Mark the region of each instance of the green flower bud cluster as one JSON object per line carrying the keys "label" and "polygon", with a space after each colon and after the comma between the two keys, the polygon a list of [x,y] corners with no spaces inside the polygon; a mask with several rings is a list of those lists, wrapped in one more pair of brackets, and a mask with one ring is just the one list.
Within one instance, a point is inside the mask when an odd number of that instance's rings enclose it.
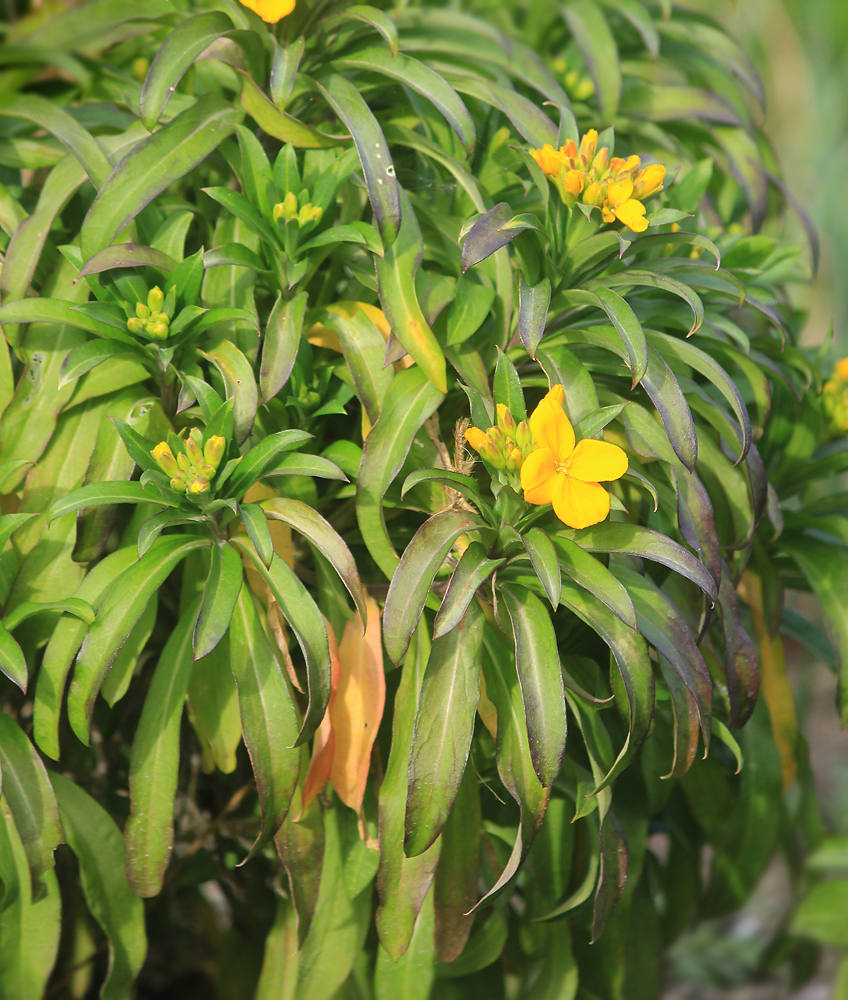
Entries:
{"label": "green flower bud cluster", "polygon": [[185,452],[179,451],[176,458],[167,442],[160,442],[150,453],[159,466],[171,479],[171,488],[180,493],[201,494],[209,491],[211,481],[218,469],[226,447],[226,441],[222,436],[212,435],[204,446],[201,430],[193,428],[184,443]]}
{"label": "green flower bud cluster", "polygon": [[137,302],[135,308],[136,316],[127,320],[127,327],[131,333],[144,335],[153,340],[161,341],[166,339],[169,334],[170,317],[162,310],[164,302],[164,294],[159,287],[155,287],[148,292],[147,303]]}
{"label": "green flower bud cluster", "polygon": [[515,477],[520,471],[521,466],[528,455],[537,448],[527,420],[517,423],[508,408],[503,404],[497,404],[497,425],[490,428],[485,432],[475,427],[469,428],[465,435],[467,443],[492,467],[507,474],[509,478]]}
{"label": "green flower bud cluster", "polygon": [[286,225],[293,220],[299,227],[311,222],[320,222],[324,211],[319,207],[306,202],[300,206],[298,198],[293,192],[288,192],[282,202],[276,204],[273,209],[273,216],[275,223],[282,219]]}

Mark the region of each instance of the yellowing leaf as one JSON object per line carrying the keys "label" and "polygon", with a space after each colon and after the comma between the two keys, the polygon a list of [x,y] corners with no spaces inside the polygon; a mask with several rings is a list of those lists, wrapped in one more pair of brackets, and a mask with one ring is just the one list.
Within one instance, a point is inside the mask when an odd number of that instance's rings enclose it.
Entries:
{"label": "yellowing leaf", "polygon": [[336,695],[339,684],[340,671],[339,650],[335,632],[325,617],[331,663],[331,689],[327,709],[314,737],[312,755],[302,791],[301,816],[316,796],[323,790],[329,780],[332,768],[336,740],[332,722],[332,717]]}
{"label": "yellowing leaf", "polygon": [[339,647],[339,682],[332,705],[331,720],[336,737],[330,779],[336,792],[345,804],[359,813],[367,779],[372,748],[383,713],[385,698],[385,679],[383,667],[380,616],[376,601],[369,597],[366,601],[368,625],[364,636],[358,612],[352,622],[347,622]]}

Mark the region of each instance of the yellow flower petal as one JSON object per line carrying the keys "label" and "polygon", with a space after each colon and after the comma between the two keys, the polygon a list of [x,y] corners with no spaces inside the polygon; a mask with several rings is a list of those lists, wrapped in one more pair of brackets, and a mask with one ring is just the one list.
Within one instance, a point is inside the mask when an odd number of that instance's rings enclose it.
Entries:
{"label": "yellow flower petal", "polygon": [[273,24],[289,14],[294,10],[295,4],[295,0],[239,0],[242,4],[252,10],[262,18],[266,23]]}
{"label": "yellow flower petal", "polygon": [[836,363],[834,371],[838,378],[843,381],[848,381],[848,358],[843,358]]}
{"label": "yellow flower petal", "polygon": [[609,493],[597,483],[585,483],[569,476],[561,475],[556,477],[552,499],[554,511],[559,519],[568,526],[574,528],[583,528],[601,522],[608,516],[610,509],[610,500]]}
{"label": "yellow flower petal", "polygon": [[585,438],[576,445],[568,465],[568,474],[581,481],[591,483],[618,480],[628,469],[628,460],[626,454],[619,446],[607,442]]}
{"label": "yellow flower petal", "polygon": [[582,137],[579,149],[579,155],[582,161],[583,168],[587,169],[593,160],[597,149],[598,133],[596,129],[591,129]]}
{"label": "yellow flower petal", "polygon": [[633,191],[633,182],[628,176],[624,178],[608,185],[607,198],[611,207],[615,207],[625,202],[630,199]]}
{"label": "yellow flower petal", "polygon": [[597,182],[592,182],[586,189],[582,200],[586,204],[596,206],[600,206],[604,199],[602,188]]}
{"label": "yellow flower petal", "polygon": [[531,150],[531,155],[545,174],[549,176],[558,176],[562,159],[562,154],[548,143],[545,143],[541,149]]}
{"label": "yellow flower petal", "polygon": [[662,188],[666,172],[666,168],[660,164],[651,164],[646,167],[637,174],[635,179],[633,197],[640,199],[647,197]]}
{"label": "yellow flower petal", "polygon": [[643,232],[648,228],[648,224],[645,218],[645,208],[642,203],[634,199],[630,199],[615,207],[615,216],[625,225],[634,232]]}
{"label": "yellow flower petal", "polygon": [[532,504],[540,505],[550,503],[552,498],[555,480],[561,473],[556,473],[556,460],[552,452],[546,448],[540,448],[530,454],[524,461],[521,467],[520,475],[525,501]]}
{"label": "yellow flower petal", "polygon": [[572,426],[563,410],[564,390],[563,385],[554,385],[535,409],[529,420],[531,430],[536,441],[541,447],[549,450],[559,463],[567,460],[574,448],[575,438]]}
{"label": "yellow flower petal", "polygon": [[582,172],[577,170],[567,170],[562,177],[562,183],[564,191],[575,198],[582,192],[584,183],[584,176]]}

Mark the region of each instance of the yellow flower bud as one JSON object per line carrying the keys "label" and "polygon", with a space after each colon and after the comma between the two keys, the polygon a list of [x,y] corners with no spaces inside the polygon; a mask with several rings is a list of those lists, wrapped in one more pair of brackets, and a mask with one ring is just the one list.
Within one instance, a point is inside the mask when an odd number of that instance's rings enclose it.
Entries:
{"label": "yellow flower bud", "polygon": [[161,312],[164,302],[164,294],[158,286],[156,286],[148,292],[147,305],[151,313],[157,313]]}
{"label": "yellow flower bud", "polygon": [[312,206],[308,221],[320,222],[323,216],[323,209],[319,206]]}
{"label": "yellow flower bud", "polygon": [[837,379],[841,381],[848,381],[848,358],[844,358],[838,361],[837,361],[834,369],[834,373]]}
{"label": "yellow flower bud", "polygon": [[516,429],[516,423],[508,407],[504,404],[497,404],[497,421],[498,427],[502,430],[505,435],[514,436]]}
{"label": "yellow flower bud", "polygon": [[186,493],[186,474],[183,472],[178,472],[171,480],[170,484],[172,489],[177,492],[182,493]]}
{"label": "yellow flower bud", "polygon": [[288,192],[282,202],[275,205],[272,212],[275,223],[282,219],[286,222],[290,221],[296,217],[298,209],[298,200],[296,195],[292,192]]}
{"label": "yellow flower bud", "polygon": [[145,326],[145,321],[142,319],[134,317],[127,320],[127,328],[131,333],[136,334],[141,333]]}
{"label": "yellow flower bud", "polygon": [[509,472],[518,472],[520,469],[524,459],[522,451],[515,446],[508,454],[506,461],[506,466]]}
{"label": "yellow flower bud", "polygon": [[502,430],[498,427],[491,427],[488,432],[488,438],[492,445],[500,450],[504,449],[506,442],[506,438]]}
{"label": "yellow flower bud", "polygon": [[505,465],[504,457],[500,450],[487,440],[478,450],[481,457],[496,469],[503,469]]}
{"label": "yellow flower bud", "polygon": [[472,426],[465,431],[465,438],[468,445],[476,451],[480,452],[481,447],[489,443],[487,435],[481,430]]}
{"label": "yellow flower bud", "polygon": [[159,467],[169,476],[174,477],[178,472],[178,464],[167,442],[162,441],[150,452]]}
{"label": "yellow flower bud", "polygon": [[535,448],[535,441],[528,422],[524,420],[517,425],[515,436],[516,444],[522,451],[525,455]]}
{"label": "yellow flower bud", "polygon": [[177,454],[176,459],[180,470],[187,474],[191,471],[191,463],[187,455],[181,452]]}
{"label": "yellow flower bud", "polygon": [[192,471],[186,478],[186,488],[188,493],[197,494],[201,494],[209,491],[209,481],[205,478]]}
{"label": "yellow flower bud", "polygon": [[213,472],[218,469],[226,448],[226,440],[222,437],[217,435],[213,435],[206,441],[203,451],[203,455],[206,463],[213,468]]}
{"label": "yellow flower bud", "polygon": [[145,328],[148,335],[155,340],[163,340],[167,338],[169,333],[169,326],[164,323],[159,322],[155,323],[148,323]]}
{"label": "yellow flower bud", "polygon": [[144,320],[149,319],[150,315],[150,311],[148,307],[144,304],[140,302],[137,302],[135,308],[136,315],[139,319]]}

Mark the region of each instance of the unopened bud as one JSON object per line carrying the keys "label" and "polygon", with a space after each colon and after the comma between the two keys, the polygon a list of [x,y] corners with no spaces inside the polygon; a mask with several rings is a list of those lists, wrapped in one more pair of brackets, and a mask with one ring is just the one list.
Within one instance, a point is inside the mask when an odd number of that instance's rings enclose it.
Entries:
{"label": "unopened bud", "polygon": [[206,441],[203,451],[203,456],[206,462],[215,471],[219,466],[226,448],[226,440],[222,437],[217,435],[213,435]]}
{"label": "unopened bud", "polygon": [[170,484],[172,489],[177,492],[182,493],[186,493],[186,474],[183,472],[178,472],[171,480]]}
{"label": "unopened bud", "polygon": [[150,316],[150,309],[143,303],[137,301],[135,308],[136,316],[142,320],[147,320]]}
{"label": "unopened bud", "polygon": [[520,469],[524,459],[522,452],[519,448],[515,447],[509,452],[506,463],[507,471],[514,472],[518,472]]}
{"label": "unopened bud", "polygon": [[181,452],[179,452],[176,457],[179,469],[186,473],[191,472],[191,463],[187,455]]}
{"label": "unopened bud", "polygon": [[151,338],[155,340],[162,340],[167,339],[169,331],[169,325],[162,323],[150,323],[146,325],[146,331]]}
{"label": "unopened bud", "polygon": [[502,430],[498,427],[491,427],[488,432],[488,436],[489,440],[494,447],[500,450],[504,449],[506,442],[505,436]]}
{"label": "unopened bud", "polygon": [[528,421],[523,420],[517,425],[515,435],[516,444],[526,455],[527,449],[531,449],[536,445]]}
{"label": "unopened bud", "polygon": [[167,442],[162,441],[150,452],[159,467],[170,477],[177,475],[178,471],[178,464]]}
{"label": "unopened bud", "polygon": [[127,327],[130,332],[134,334],[140,333],[144,328],[145,324],[145,320],[135,317],[133,317],[127,320]]}
{"label": "unopened bud", "polygon": [[190,472],[186,479],[186,488],[188,493],[195,494],[201,494],[209,491],[209,481],[195,472]]}
{"label": "unopened bud", "polygon": [[197,428],[192,428],[189,436],[185,443],[186,453],[192,466],[195,466],[203,460],[202,443],[202,436],[200,432]]}
{"label": "unopened bud", "polygon": [[489,441],[486,441],[478,450],[481,457],[496,469],[503,469],[505,466],[505,461],[502,452]]}
{"label": "unopened bud", "polygon": [[505,404],[497,404],[497,419],[498,427],[502,430],[505,435],[513,436],[516,429],[516,422],[509,409]]}
{"label": "unopened bud", "polygon": [[148,292],[147,305],[151,313],[157,313],[161,312],[164,302],[164,294],[158,286],[156,286]]}
{"label": "unopened bud", "polygon": [[288,192],[282,202],[275,205],[273,209],[273,217],[275,222],[279,221],[281,218],[286,222],[290,221],[296,217],[298,209],[298,200],[296,196],[293,192]]}

